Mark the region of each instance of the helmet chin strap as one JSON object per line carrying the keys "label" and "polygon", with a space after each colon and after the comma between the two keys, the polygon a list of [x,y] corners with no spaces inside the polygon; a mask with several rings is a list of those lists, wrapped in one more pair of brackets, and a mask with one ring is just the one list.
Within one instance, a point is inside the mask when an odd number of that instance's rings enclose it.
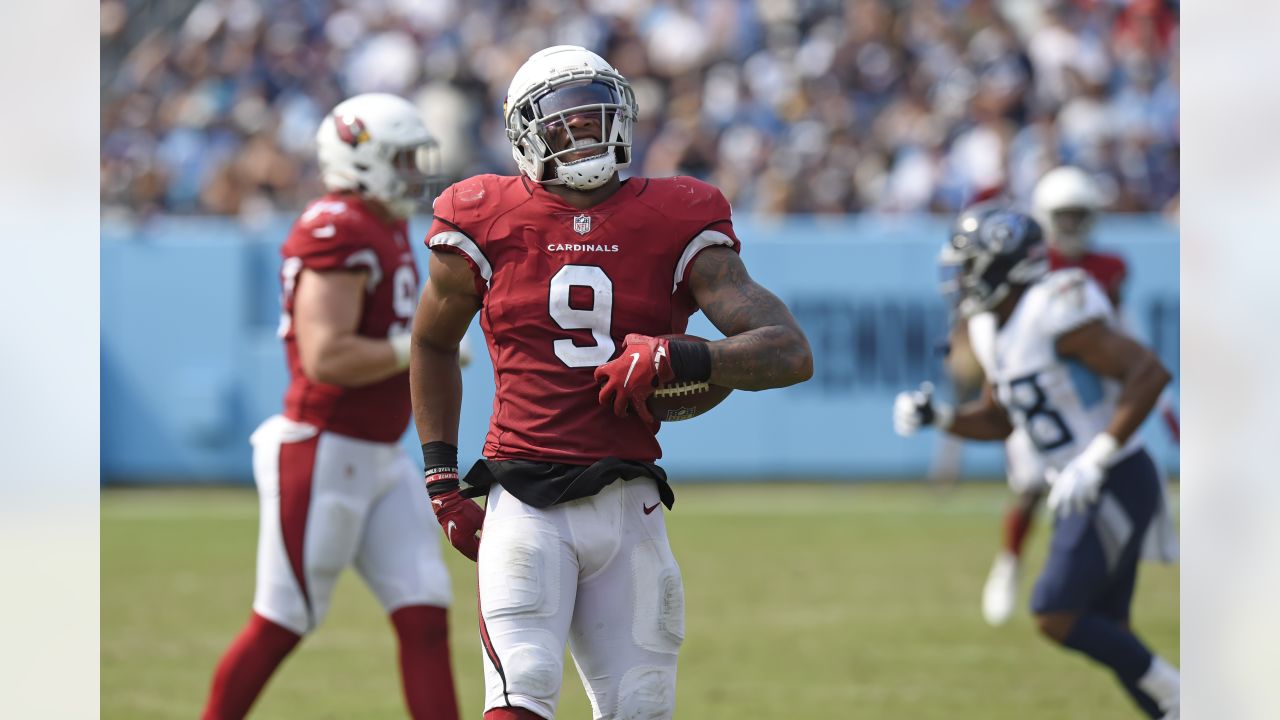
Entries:
{"label": "helmet chin strap", "polygon": [[566,163],[557,161],[557,176],[561,183],[574,190],[593,190],[605,184],[617,172],[617,165],[613,155],[612,149],[607,148],[604,152],[598,155]]}

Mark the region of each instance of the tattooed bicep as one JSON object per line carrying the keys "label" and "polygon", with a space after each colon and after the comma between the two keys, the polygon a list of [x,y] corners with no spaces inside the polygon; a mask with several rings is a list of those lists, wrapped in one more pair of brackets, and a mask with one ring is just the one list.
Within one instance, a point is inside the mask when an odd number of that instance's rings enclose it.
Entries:
{"label": "tattooed bicep", "polygon": [[780,299],[752,279],[739,255],[731,249],[723,247],[711,247],[700,252],[692,265],[689,280],[690,289],[698,306],[717,329],[728,336],[771,325],[795,326],[795,320]]}

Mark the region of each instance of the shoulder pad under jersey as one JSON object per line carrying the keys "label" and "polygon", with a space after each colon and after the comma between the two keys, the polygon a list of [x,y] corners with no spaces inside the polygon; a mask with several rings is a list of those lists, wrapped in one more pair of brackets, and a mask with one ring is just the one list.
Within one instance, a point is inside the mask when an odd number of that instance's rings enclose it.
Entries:
{"label": "shoulder pad under jersey", "polygon": [[638,194],[638,198],[674,220],[704,220],[708,223],[719,221],[730,221],[732,212],[728,201],[717,187],[692,177],[684,176],[648,179],[648,183]]}
{"label": "shoulder pad under jersey", "polygon": [[433,206],[433,216],[467,231],[475,230],[479,226],[487,225],[489,221],[518,204],[527,200],[532,196],[520,176],[505,176],[486,174],[465,179],[446,188],[435,200]]}
{"label": "shoulder pad under jersey", "polygon": [[1070,268],[1049,273],[1039,282],[1032,286],[1033,301],[1040,316],[1037,325],[1056,337],[1092,321],[1100,319],[1111,320],[1113,312],[1111,304],[1099,286],[1082,268]]}

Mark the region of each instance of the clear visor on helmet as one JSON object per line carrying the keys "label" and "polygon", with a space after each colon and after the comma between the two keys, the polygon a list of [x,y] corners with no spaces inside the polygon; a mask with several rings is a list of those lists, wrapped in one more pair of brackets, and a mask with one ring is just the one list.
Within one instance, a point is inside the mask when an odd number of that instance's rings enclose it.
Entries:
{"label": "clear visor on helmet", "polygon": [[535,117],[528,118],[551,152],[550,157],[560,157],[576,150],[593,149],[596,156],[605,148],[622,144],[612,140],[613,127],[625,105],[616,83],[598,79],[557,87],[533,99],[530,108]]}

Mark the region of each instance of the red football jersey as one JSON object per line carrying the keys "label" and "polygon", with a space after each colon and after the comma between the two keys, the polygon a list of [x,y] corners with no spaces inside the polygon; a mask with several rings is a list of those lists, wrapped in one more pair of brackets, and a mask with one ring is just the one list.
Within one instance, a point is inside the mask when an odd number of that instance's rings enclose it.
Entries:
{"label": "red football jersey", "polygon": [[363,387],[349,389],[308,379],[302,369],[293,327],[294,287],[302,268],[318,272],[365,271],[368,275],[357,334],[373,338],[386,338],[389,334],[409,332],[417,303],[419,278],[408,241],[407,222],[380,219],[358,196],[333,193],[311,203],[292,228],[282,248],[282,318],[279,334],[284,341],[291,381],[285,396],[285,416],[340,434],[378,442],[396,442],[403,433],[412,412],[407,371]]}
{"label": "red football jersey", "polygon": [[732,227],[730,206],[718,189],[690,177],[626,180],[614,195],[595,207],[579,211],[525,177],[481,175],[451,186],[434,202],[435,219],[426,242],[432,250],[457,252],[470,262],[482,300],[481,320],[495,372],[496,393],[484,455],[491,460],[517,459],[586,465],[607,457],[650,462],[661,456],[656,429],[633,414],[620,419],[600,403],[593,369],[618,355],[627,333],[658,335],[683,332],[696,306],[685,281],[693,259],[703,249],[717,245],[740,249]]}
{"label": "red football jersey", "polygon": [[1099,284],[1113,304],[1118,307],[1120,303],[1124,283],[1127,278],[1127,265],[1122,257],[1114,254],[1090,251],[1074,261],[1050,247],[1049,258],[1051,270],[1077,267],[1081,268]]}

